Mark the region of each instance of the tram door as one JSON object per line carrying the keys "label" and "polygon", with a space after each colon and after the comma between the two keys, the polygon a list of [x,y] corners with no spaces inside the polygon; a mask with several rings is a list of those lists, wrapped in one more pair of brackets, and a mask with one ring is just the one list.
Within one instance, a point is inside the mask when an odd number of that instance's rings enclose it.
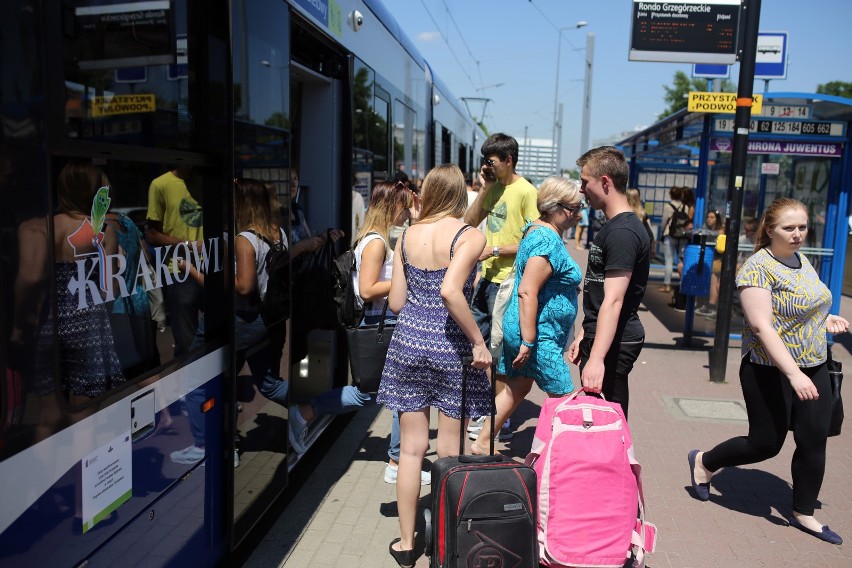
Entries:
{"label": "tram door", "polygon": [[[351,120],[347,78],[349,65],[346,56],[334,46],[302,27],[300,21],[295,21],[292,28],[290,72],[291,142],[291,169],[298,177],[291,175],[290,188],[291,247],[299,251],[299,243],[310,237],[329,236],[329,230],[341,230],[345,233],[333,249],[334,256],[348,248],[351,237]],[[333,300],[327,290],[316,290],[310,284],[316,260],[322,249],[312,251],[308,250],[293,260],[293,314],[291,321],[290,347],[292,387],[291,402],[308,402],[312,398],[344,385],[348,375],[348,361],[345,356],[343,339],[333,314]],[[329,319],[329,305],[332,315]]]}

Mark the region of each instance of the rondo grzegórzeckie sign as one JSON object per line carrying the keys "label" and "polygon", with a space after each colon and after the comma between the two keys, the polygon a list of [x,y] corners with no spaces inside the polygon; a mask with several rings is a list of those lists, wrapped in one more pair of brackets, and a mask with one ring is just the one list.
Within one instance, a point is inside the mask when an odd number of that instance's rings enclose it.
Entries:
{"label": "rondo grzeg\u00f3rzeckie sign", "polygon": [[681,0],[673,2],[640,1],[634,0],[629,57],[630,61],[648,61],[730,65],[736,62],[741,0],[712,0],[708,2],[693,0]]}

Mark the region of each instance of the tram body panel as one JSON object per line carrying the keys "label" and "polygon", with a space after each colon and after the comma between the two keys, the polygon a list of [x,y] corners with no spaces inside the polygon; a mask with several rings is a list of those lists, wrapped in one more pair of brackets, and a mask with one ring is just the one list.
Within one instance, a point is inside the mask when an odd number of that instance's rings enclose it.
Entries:
{"label": "tram body panel", "polygon": [[[0,24],[17,32],[1,34],[6,54],[24,50],[32,56],[0,69],[3,159],[0,186],[10,206],[0,210],[1,245],[0,301],[0,480],[0,565],[215,565],[246,537],[272,502],[287,488],[288,473],[301,457],[287,450],[287,408],[263,398],[235,364],[233,258],[230,243],[235,221],[231,189],[234,177],[256,177],[278,188],[280,198],[288,198],[287,177],[293,164],[301,166],[307,219],[316,233],[330,227],[349,229],[353,174],[368,173],[368,186],[400,169],[417,181],[436,163],[432,71],[380,2],[338,1],[343,17],[357,9],[365,18],[358,32],[346,24],[332,30],[307,9],[316,2],[157,0],[141,3],[163,19],[151,27],[163,52],[138,60],[117,62],[62,26],[90,24],[108,10],[134,10],[134,3],[18,0],[20,10]],[[203,211],[204,257],[218,268],[208,271],[199,302],[206,322],[204,346],[175,357],[172,321],[154,340],[159,361],[126,371],[126,380],[82,401],[69,396],[62,377],[57,299],[67,284],[57,280],[52,238],[57,230],[58,178],[65,165],[80,160],[96,165],[109,177],[110,212],[123,211],[145,230],[150,182],[177,165],[192,166],[194,178],[186,183],[200,210],[187,212],[189,220]],[[291,393],[306,396],[349,383],[348,360],[340,331],[310,330],[308,358],[292,364],[286,347],[279,374],[291,382]],[[23,315],[44,329],[50,345],[40,360],[55,370],[51,394],[36,394],[30,387],[40,374],[21,366],[34,344],[22,350],[16,327]],[[473,125],[459,114],[460,104],[442,91],[445,135],[469,144]],[[368,69],[360,106],[379,127],[361,121],[363,145],[354,144],[354,71]],[[192,463],[174,461],[174,453],[195,443],[190,415],[199,416],[205,442],[203,457]],[[100,263],[87,256],[80,285],[94,304]],[[147,242],[156,270],[177,280],[165,245]],[[110,307],[133,296],[102,290]],[[116,348],[126,348],[126,330],[111,329]],[[105,254],[98,258],[130,271],[132,263]],[[18,408],[8,395],[22,381],[25,391]],[[42,297],[24,310],[25,289],[37,291]],[[26,261],[39,263],[40,275],[27,281]],[[308,438],[313,444],[329,420],[323,418]],[[188,243],[170,244],[182,256],[192,256]],[[331,69],[310,54],[321,52],[336,64]],[[58,56],[42,58],[44,48]]]}

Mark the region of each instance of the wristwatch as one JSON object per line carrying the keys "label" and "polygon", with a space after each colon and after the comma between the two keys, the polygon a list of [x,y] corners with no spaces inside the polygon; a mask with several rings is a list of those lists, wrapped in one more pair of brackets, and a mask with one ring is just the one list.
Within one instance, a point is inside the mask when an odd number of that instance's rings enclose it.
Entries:
{"label": "wristwatch", "polygon": [[500,247],[494,246],[492,250],[492,256],[495,257],[499,257],[499,248]]}

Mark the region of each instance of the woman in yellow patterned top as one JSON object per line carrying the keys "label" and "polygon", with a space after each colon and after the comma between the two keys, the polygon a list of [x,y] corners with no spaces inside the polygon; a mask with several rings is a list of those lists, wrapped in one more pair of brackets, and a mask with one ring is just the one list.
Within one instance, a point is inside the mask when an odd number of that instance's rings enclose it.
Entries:
{"label": "woman in yellow patterned top", "polygon": [[787,519],[790,525],[831,544],[842,544],[842,538],[813,517],[825,470],[826,444],[831,414],[831,389],[828,376],[826,331],[833,334],[848,331],[849,321],[828,313],[832,302],[831,294],[806,258],[798,252],[806,238],[808,218],[805,206],[798,200],[783,198],[773,202],[764,213],[758,228],[755,252],[739,270],[736,280],[746,318],[743,334],[743,356],[740,369],[740,378],[749,421],[749,435],[730,439],[705,452],[693,449],[688,456],[692,486],[698,499],[708,501],[710,478],[721,468],[756,463],[778,455],[792,423],[796,447],[791,466],[793,481],[793,514]]}

